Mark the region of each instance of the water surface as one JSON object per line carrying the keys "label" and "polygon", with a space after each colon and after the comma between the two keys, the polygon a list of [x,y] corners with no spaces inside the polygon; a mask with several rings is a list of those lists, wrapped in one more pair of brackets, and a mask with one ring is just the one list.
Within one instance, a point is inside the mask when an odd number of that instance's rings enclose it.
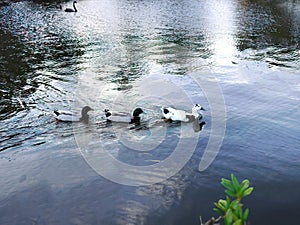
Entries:
{"label": "water surface", "polygon": [[[261,1],[194,1],[177,1],[173,0],[153,1],[122,0],[116,1],[85,0],[77,3],[78,13],[67,13],[57,8],[57,3],[19,2],[0,9],[0,70],[1,74],[0,143],[1,190],[0,201],[0,224],[199,224],[199,214],[205,219],[216,216],[213,212],[213,202],[224,196],[219,180],[234,173],[241,179],[248,178],[256,189],[245,203],[251,212],[249,219],[252,224],[279,224],[296,223],[299,209],[300,131],[299,117],[300,85],[299,42],[300,4],[296,1],[266,3]],[[86,155],[98,157],[102,149],[117,160],[140,168],[162,162],[170,157],[181,141],[186,145],[187,153],[179,150],[178,163],[187,156],[188,160],[183,168],[166,180],[151,185],[134,187],[115,183],[101,176],[89,166]],[[214,130],[213,123],[218,120],[205,85],[212,81],[218,85],[224,99],[226,112],[226,131],[217,156],[206,170],[199,172],[198,167]],[[168,104],[187,110],[195,103],[201,103],[206,109],[204,116],[206,124],[202,131],[196,132],[191,124],[166,124],[161,121],[158,107]],[[116,124],[106,125],[103,108],[119,111],[129,111],[138,106],[143,107],[147,113],[143,117],[145,127],[138,130],[129,125]],[[90,113],[90,124],[65,124],[56,122],[52,114],[53,109],[68,109],[79,112],[84,105],[89,105],[96,110]],[[144,178],[138,171],[121,171],[109,164],[102,164],[100,168],[123,175],[123,179],[137,179]],[[161,178],[162,174],[149,171],[149,179]],[[70,7],[72,2],[64,2],[63,8]],[[189,156],[188,149],[194,150]]]}

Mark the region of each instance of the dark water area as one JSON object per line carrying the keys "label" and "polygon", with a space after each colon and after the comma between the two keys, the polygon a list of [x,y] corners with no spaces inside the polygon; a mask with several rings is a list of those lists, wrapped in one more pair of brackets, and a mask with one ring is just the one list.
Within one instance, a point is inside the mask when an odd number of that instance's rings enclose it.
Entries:
{"label": "dark water area", "polygon": [[[200,224],[199,216],[206,220],[213,216],[213,202],[226,196],[219,182],[222,177],[229,178],[232,172],[241,180],[247,178],[255,188],[253,194],[245,199],[245,206],[250,208],[249,220],[251,224],[297,224],[300,207],[300,149],[300,103],[300,1],[223,0],[219,1],[173,0],[152,1],[122,0],[117,1],[83,0],[77,2],[78,13],[66,13],[57,6],[72,7],[72,2],[21,1],[0,8],[0,186],[0,224],[146,224]],[[200,132],[198,123],[167,124],[161,120],[160,106],[170,105],[189,111],[194,103],[200,103],[206,110],[203,114],[206,123]],[[106,124],[103,109],[108,108],[114,111],[130,111],[136,107],[142,107],[146,112],[142,117],[142,126],[137,128],[127,124]],[[92,106],[89,123],[58,123],[52,114],[54,108],[79,112],[84,105]]]}

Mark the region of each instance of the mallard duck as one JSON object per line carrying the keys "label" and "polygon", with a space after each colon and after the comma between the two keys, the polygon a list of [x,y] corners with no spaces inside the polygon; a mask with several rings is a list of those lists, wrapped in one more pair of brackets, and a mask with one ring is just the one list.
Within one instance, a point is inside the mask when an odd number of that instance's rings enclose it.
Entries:
{"label": "mallard duck", "polygon": [[200,115],[202,118],[202,115],[197,112],[200,110],[204,110],[204,109],[200,104],[196,104],[192,107],[192,111],[193,112],[189,113],[183,110],[177,109],[175,109],[171,107],[165,107],[161,108],[162,114],[164,119],[172,121],[176,121],[189,122],[193,121],[197,118],[201,119],[200,118]]}
{"label": "mallard duck", "polygon": [[141,108],[137,108],[133,111],[132,116],[130,113],[120,112],[113,112],[113,113],[108,109],[106,109],[104,110],[107,121],[114,122],[132,123],[139,124],[140,122],[140,114],[144,113],[144,112]]}
{"label": "mallard duck", "polygon": [[54,110],[55,117],[58,121],[67,122],[87,122],[89,118],[89,115],[87,114],[89,111],[93,111],[92,107],[86,106],[82,108],[81,113],[81,117],[76,115],[72,112],[70,111],[58,110]]}

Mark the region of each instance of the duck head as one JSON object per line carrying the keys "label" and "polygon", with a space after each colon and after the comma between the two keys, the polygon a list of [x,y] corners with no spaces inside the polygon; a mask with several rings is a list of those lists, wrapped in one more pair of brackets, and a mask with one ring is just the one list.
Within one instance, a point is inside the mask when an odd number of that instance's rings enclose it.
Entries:
{"label": "duck head", "polygon": [[87,106],[86,106],[82,108],[80,121],[86,123],[88,123],[89,117],[87,113],[90,111],[94,111],[93,110],[91,107]]}
{"label": "duck head", "polygon": [[195,104],[192,109],[192,115],[196,116],[194,117],[199,117],[200,116],[198,112],[200,110],[206,111],[205,110],[200,104]]}
{"label": "duck head", "polygon": [[83,107],[81,112],[82,116],[88,115],[86,114],[90,111],[95,111],[91,108],[92,107],[86,106],[84,107]]}
{"label": "duck head", "polygon": [[133,112],[133,116],[130,123],[134,123],[136,126],[140,125],[140,119],[139,115],[145,112],[140,108],[136,108]]}
{"label": "duck head", "polygon": [[104,112],[106,117],[108,117],[112,115],[109,109],[105,109]]}
{"label": "duck head", "polygon": [[201,110],[205,111],[205,110],[200,104],[196,104],[193,106],[193,110],[197,111]]}
{"label": "duck head", "polygon": [[145,112],[140,108],[136,108],[133,112],[133,117],[139,117],[140,113],[141,114]]}

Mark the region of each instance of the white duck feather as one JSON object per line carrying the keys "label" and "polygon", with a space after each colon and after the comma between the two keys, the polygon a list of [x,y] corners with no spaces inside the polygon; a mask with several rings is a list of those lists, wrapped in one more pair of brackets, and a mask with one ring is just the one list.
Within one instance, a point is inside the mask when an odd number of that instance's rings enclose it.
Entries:
{"label": "white duck feather", "polygon": [[177,109],[170,107],[165,107],[161,108],[162,113],[163,117],[164,118],[168,120],[185,122],[189,122],[193,121],[198,118],[200,119],[200,115],[202,118],[202,115],[197,112],[200,110],[204,110],[204,108],[199,104],[195,104],[192,109],[192,112],[190,113],[183,110]]}
{"label": "white duck feather", "polygon": [[81,111],[81,116],[77,115],[70,111],[62,110],[54,110],[54,113],[55,117],[58,121],[67,122],[82,122],[80,121],[87,122],[89,118],[89,117],[87,113],[90,111],[94,110],[88,106],[85,106]]}
{"label": "white duck feather", "polygon": [[136,108],[133,112],[132,114],[125,112],[112,112],[108,109],[106,109],[104,110],[106,117],[107,120],[113,122],[130,123],[136,123],[136,124],[140,122],[140,118],[139,115],[144,112],[141,108]]}

